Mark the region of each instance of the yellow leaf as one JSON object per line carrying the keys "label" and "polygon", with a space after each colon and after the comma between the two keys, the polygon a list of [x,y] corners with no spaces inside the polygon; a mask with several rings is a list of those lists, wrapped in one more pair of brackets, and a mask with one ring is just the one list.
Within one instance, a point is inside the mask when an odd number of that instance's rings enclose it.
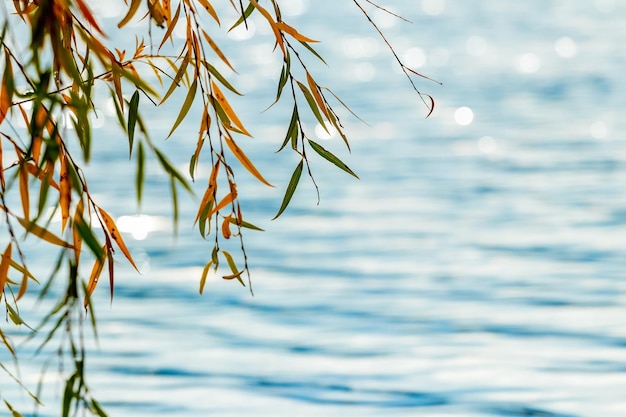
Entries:
{"label": "yellow leaf", "polygon": [[19,217],[15,217],[18,221],[27,232],[32,234],[52,244],[63,247],[69,248],[73,248],[73,246],[46,229]]}
{"label": "yellow leaf", "polygon": [[12,247],[12,242],[8,244],[8,245],[0,259],[0,294],[4,293],[4,288],[8,278],[8,273],[9,267],[11,263]]}
{"label": "yellow leaf", "polygon": [[129,22],[137,11],[141,2],[141,0],[132,0],[131,4],[126,15],[124,17],[118,24],[118,28],[121,28]]}
{"label": "yellow leaf", "polygon": [[218,16],[215,10],[211,4],[208,0],[198,0],[198,1],[209,14],[213,17],[216,22],[220,25],[220,21]]}
{"label": "yellow leaf", "polygon": [[3,76],[2,85],[0,91],[0,125],[8,113],[9,109],[11,105],[11,97],[9,97],[9,93],[6,85],[7,81]]}
{"label": "yellow leaf", "polygon": [[225,136],[224,138],[228,147],[231,151],[237,158],[244,167],[255,177],[260,181],[265,184],[269,186],[274,186],[266,180],[256,168],[248,158],[245,154],[231,138]]}
{"label": "yellow leaf", "polygon": [[101,259],[99,258],[95,260],[88,283],[84,300],[84,307],[86,308],[89,303],[89,299],[94,291],[96,287],[103,269],[104,264],[107,254],[106,248],[106,244],[102,247],[103,258]]}
{"label": "yellow leaf", "polygon": [[138,268],[135,263],[131,256],[129,251],[125,244],[119,231],[112,217],[105,211],[102,208],[98,207],[101,217],[108,232],[110,237],[114,240],[124,255],[135,269],[139,272]]}
{"label": "yellow leaf", "polygon": [[19,185],[21,202],[23,211],[24,217],[28,222],[29,217],[30,205],[29,200],[28,177],[28,172],[24,165],[25,164],[20,164],[19,171]]}
{"label": "yellow leaf", "polygon": [[250,2],[265,18],[268,22],[276,38],[276,43],[281,49],[283,55],[287,56],[281,32],[278,27],[276,22],[268,11],[258,4],[257,0],[250,0]]}
{"label": "yellow leaf", "polygon": [[26,293],[28,285],[28,276],[25,272],[23,275],[23,276],[19,291],[16,299],[18,300],[22,298],[22,296]]}
{"label": "yellow leaf", "polygon": [[282,22],[276,22],[276,27],[280,30],[290,35],[295,39],[301,42],[310,43],[319,42],[319,41],[306,37],[299,33],[296,29],[289,25],[281,21]]}
{"label": "yellow leaf", "polygon": [[248,136],[252,136],[245,128],[230,105],[221,91],[215,82],[211,81],[212,91],[212,97],[216,100],[227,116],[238,129],[244,134]]}
{"label": "yellow leaf", "polygon": [[226,57],[215,42],[209,36],[206,32],[207,31],[202,30],[202,33],[205,39],[209,45],[218,56],[232,71],[236,72],[235,70]]}

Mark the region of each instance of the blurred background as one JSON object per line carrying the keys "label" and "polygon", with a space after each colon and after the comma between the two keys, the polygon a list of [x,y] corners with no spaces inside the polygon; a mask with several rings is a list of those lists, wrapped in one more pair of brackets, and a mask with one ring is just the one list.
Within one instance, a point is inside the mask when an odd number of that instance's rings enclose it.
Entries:
{"label": "blurred background", "polygon": [[[271,54],[271,35],[262,21],[253,19],[248,32],[239,29],[223,39],[223,49],[239,72],[232,80],[247,97],[233,102],[254,138],[242,146],[276,189],[265,188],[244,172],[238,176],[245,217],[267,231],[245,233],[255,297],[237,283],[211,277],[202,296],[198,294],[199,277],[212,248],[186,221],[195,217],[197,198],[182,199],[180,234],[173,239],[167,180],[156,168],[150,175],[144,202],[138,214],[126,141],[118,132],[114,110],[104,102],[95,133],[101,158],[89,167],[92,194],[117,218],[143,275],[119,264],[114,303],[109,307],[106,283],[96,291],[99,343],[89,361],[91,389],[112,416],[492,416],[626,416],[626,169],[625,117],[626,4],[616,0],[491,1],[439,0],[385,1],[380,4],[412,21],[407,23],[363,3],[406,65],[444,84],[414,77],[418,89],[435,97],[436,107],[431,117],[381,39],[352,1],[288,0],[282,3],[285,21],[322,43],[316,46],[329,66],[306,59],[319,83],[333,89],[369,126],[342,112],[352,146],[349,154],[338,137],[316,130],[323,145],[342,158],[361,178],[357,181],[320,158],[312,160],[321,195],[319,206],[314,188],[304,175],[288,211],[272,222],[297,159],[274,152],[283,140],[290,116],[288,103],[261,114],[273,99],[280,66],[278,53]],[[162,142],[177,115],[175,103],[170,111],[146,118],[154,137],[185,172],[198,129],[191,119],[167,142]],[[47,404],[59,404],[63,384],[49,371]],[[113,27],[120,19],[118,8],[94,2],[105,23]],[[39,367],[23,367],[23,379],[36,385]],[[40,415],[57,415],[57,410],[46,407]],[[200,194],[207,178],[201,177],[197,184]]]}

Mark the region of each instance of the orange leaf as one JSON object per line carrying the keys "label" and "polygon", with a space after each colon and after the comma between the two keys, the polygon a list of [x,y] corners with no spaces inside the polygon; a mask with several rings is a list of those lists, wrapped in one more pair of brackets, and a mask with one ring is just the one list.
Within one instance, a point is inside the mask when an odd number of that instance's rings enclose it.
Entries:
{"label": "orange leaf", "polygon": [[59,202],[61,208],[62,224],[61,230],[63,231],[65,229],[69,215],[71,200],[71,187],[70,178],[68,173],[67,168],[68,161],[66,156],[62,155],[60,158],[60,169],[59,192],[60,197]]}
{"label": "orange leaf", "polygon": [[203,29],[202,33],[205,39],[209,45],[218,56],[232,71],[236,72],[234,68],[215,42],[209,36]]}
{"label": "orange leaf", "polygon": [[112,217],[105,211],[102,208],[98,207],[98,209],[101,215],[102,219],[110,237],[114,240],[124,255],[135,269],[139,272],[138,268],[135,263],[131,256],[129,251],[125,244],[119,231]]}
{"label": "orange leaf", "polygon": [[127,13],[124,17],[118,24],[118,28],[120,28],[127,24],[132,18],[137,11],[141,2],[141,0],[132,0],[131,4]]}
{"label": "orange leaf", "polygon": [[238,128],[240,132],[246,135],[251,137],[252,135],[246,130],[234,111],[219,88],[215,82],[211,81],[212,91],[212,97],[217,101],[220,106],[224,111],[229,119]]}
{"label": "orange leaf", "polygon": [[211,201],[215,199],[215,193],[217,189],[217,174],[218,176],[220,162],[218,160],[212,170],[210,177],[208,186],[204,194],[201,202],[199,208],[194,224],[198,221],[202,214],[205,208]]}
{"label": "orange leaf", "polygon": [[276,27],[280,30],[290,35],[295,39],[301,42],[306,42],[310,43],[319,42],[319,41],[306,37],[299,33],[296,29],[289,25],[281,21],[276,23]]}
{"label": "orange leaf", "polygon": [[215,10],[211,4],[208,0],[198,0],[198,1],[209,14],[213,17],[216,22],[220,25],[220,21],[218,16]]}
{"label": "orange leaf", "polygon": [[24,217],[28,222],[29,218],[30,207],[29,200],[28,177],[28,173],[26,169],[24,169],[24,164],[21,164],[19,170],[19,185],[21,201]]}
{"label": "orange leaf", "polygon": [[231,187],[232,191],[227,194],[213,209],[206,217],[210,217],[233,202],[237,197],[237,192],[235,188]]}
{"label": "orange leaf", "polygon": [[102,259],[96,259],[92,269],[90,277],[88,283],[84,300],[84,307],[86,308],[89,302],[89,299],[94,291],[96,287],[103,269],[105,259],[107,255],[106,248],[106,243],[102,249],[102,253],[104,254]]}
{"label": "orange leaf", "polygon": [[327,119],[331,120],[327,107],[316,83],[313,78],[307,70],[306,75],[307,79],[307,83],[308,83],[313,96],[320,110],[323,112]]}
{"label": "orange leaf", "polygon": [[222,225],[222,233],[225,239],[229,239],[231,237],[232,233],[230,229],[231,219],[231,218],[233,216],[229,215],[225,217],[224,218]]}
{"label": "orange leaf", "polygon": [[244,167],[255,177],[260,181],[265,184],[269,186],[274,186],[266,180],[256,168],[245,154],[231,138],[225,136],[224,138],[228,147],[231,151],[237,158]]}
{"label": "orange leaf", "polygon": [[8,279],[8,272],[11,261],[12,247],[12,243],[9,244],[2,255],[0,261],[0,294],[4,293],[4,288],[6,283]]}
{"label": "orange leaf", "polygon": [[268,22],[276,38],[276,42],[285,56],[287,56],[281,32],[278,27],[276,23],[269,12],[261,6],[260,6],[256,0],[250,0],[250,2],[265,18]]}
{"label": "orange leaf", "polygon": [[0,91],[0,125],[8,113],[10,107],[12,103],[11,102],[12,98],[9,96],[9,92],[6,85],[6,81],[3,76],[2,85]]}

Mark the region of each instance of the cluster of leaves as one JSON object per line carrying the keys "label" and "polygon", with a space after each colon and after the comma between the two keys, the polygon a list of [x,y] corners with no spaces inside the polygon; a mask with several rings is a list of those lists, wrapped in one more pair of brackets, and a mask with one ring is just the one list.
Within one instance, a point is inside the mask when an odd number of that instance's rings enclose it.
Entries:
{"label": "cluster of leaves", "polygon": [[[214,246],[199,281],[201,294],[210,270],[217,272],[222,259],[229,268],[223,279],[251,283],[242,229],[260,229],[244,219],[238,195],[234,160],[262,184],[271,186],[241,147],[241,139],[252,136],[238,116],[227,95],[241,95],[218,67],[236,70],[207,30],[207,18],[216,29],[222,27],[222,16],[209,0],[125,0],[126,12],[117,25],[120,30],[132,22],[142,21],[149,40],[138,37],[132,54],[108,45],[106,33],[85,0],[16,0],[4,3],[5,13],[17,16],[20,27],[16,29],[7,16],[0,33],[2,80],[0,92],[0,213],[7,238],[2,240],[0,264],[0,300],[12,324],[25,325],[18,305],[32,282],[40,282],[29,270],[23,244],[27,236],[61,249],[57,262],[39,294],[45,297],[59,271],[68,271],[63,294],[38,327],[49,329],[39,349],[58,336],[60,342],[59,355],[72,358],[73,368],[66,380],[62,412],[64,417],[82,408],[96,415],[106,415],[96,400],[90,397],[84,373],[85,348],[82,343],[83,306],[89,312],[94,331],[97,327],[90,299],[106,266],[113,297],[114,255],[117,249],[134,268],[138,269],[112,216],[93,198],[82,166],[91,160],[92,140],[91,118],[97,110],[94,101],[95,91],[107,90],[115,106],[117,119],[128,140],[130,158],[136,161],[135,180],[137,203],[141,205],[147,160],[155,160],[169,179],[175,225],[178,221],[178,189],[191,192],[190,183],[151,139],[139,107],[142,102],[158,106],[172,98],[177,90],[187,91],[167,138],[171,136],[188,116],[194,103],[201,103],[197,141],[189,162],[189,176],[195,181],[201,159],[212,167],[195,219],[198,232]],[[328,99],[347,108],[331,90],[318,84],[302,56],[323,60],[313,47],[314,41],[283,20],[278,0],[271,0],[265,8],[255,0],[229,2],[239,17],[227,30],[247,25],[255,13],[270,27],[282,64],[274,104],[287,95],[294,105],[281,149],[290,149],[301,157],[291,177],[275,219],[288,207],[305,168],[313,180],[308,156],[311,151],[353,176],[357,175],[335,155],[307,136],[301,115],[308,112],[324,129],[338,133],[349,151],[349,144],[340,118]],[[242,262],[221,247],[221,242],[235,237],[240,240]],[[0,346],[17,359],[16,351],[8,335],[0,327]],[[141,66],[155,75],[159,85],[146,83],[147,75],[136,70]],[[175,42],[174,28],[183,29],[186,35],[182,42]],[[435,105],[430,95],[419,93],[431,112]],[[404,66],[390,46],[392,52],[406,75],[421,75]],[[16,158],[7,164],[2,157],[3,146]],[[29,42],[23,46],[16,40],[29,30]],[[380,32],[361,4],[353,0],[375,28]],[[84,261],[91,273],[83,278],[81,271]],[[154,26],[159,27],[159,40],[152,39]],[[5,400],[12,415],[20,414]],[[4,372],[19,382],[2,363]],[[386,10],[368,0],[369,5]]]}

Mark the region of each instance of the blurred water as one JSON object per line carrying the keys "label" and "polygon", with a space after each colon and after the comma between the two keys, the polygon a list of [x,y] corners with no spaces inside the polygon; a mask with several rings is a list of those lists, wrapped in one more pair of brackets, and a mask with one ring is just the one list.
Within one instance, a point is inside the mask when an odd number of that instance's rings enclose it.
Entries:
{"label": "blurred water", "polygon": [[[323,144],[342,156],[361,178],[358,182],[322,161],[314,165],[323,198],[317,207],[314,189],[304,182],[281,220],[271,223],[295,161],[272,153],[284,135],[286,121],[279,111],[257,116],[272,98],[276,72],[265,57],[268,46],[252,46],[258,53],[232,59],[242,75],[254,67],[262,76],[238,79],[250,99],[244,120],[257,137],[247,147],[277,190],[267,190],[240,175],[246,216],[268,232],[245,235],[256,297],[232,282],[210,280],[203,296],[198,296],[198,277],[212,247],[183,225],[175,243],[166,220],[171,212],[164,178],[155,173],[142,212],[157,222],[147,240],[126,239],[145,270],[143,277],[120,265],[114,304],[109,309],[105,285],[97,291],[100,344],[89,361],[91,386],[112,416],[489,416],[626,416],[626,281],[626,221],[624,109],[626,41],[626,3],[604,0],[500,2],[450,0],[390,1],[387,5],[413,21],[412,25],[372,12],[403,60],[444,85],[417,79],[419,88],[438,99],[431,119],[405,78],[394,67],[391,55],[351,2],[292,1],[287,20],[318,39],[331,68],[316,67],[321,83],[333,87],[372,127],[346,118],[354,153],[347,155],[336,138]],[[99,146],[107,159],[91,165],[92,190],[105,207],[118,216],[134,214],[133,189],[122,186],[133,171],[126,168],[127,148],[114,136],[107,115]],[[194,146],[194,126],[183,126],[164,148],[183,167]],[[164,137],[175,114],[149,121]],[[61,384],[51,382],[51,403],[58,402]],[[181,217],[194,215],[194,204],[186,204]],[[24,377],[36,382],[36,369]],[[43,409],[43,415],[55,415],[57,410]]]}

